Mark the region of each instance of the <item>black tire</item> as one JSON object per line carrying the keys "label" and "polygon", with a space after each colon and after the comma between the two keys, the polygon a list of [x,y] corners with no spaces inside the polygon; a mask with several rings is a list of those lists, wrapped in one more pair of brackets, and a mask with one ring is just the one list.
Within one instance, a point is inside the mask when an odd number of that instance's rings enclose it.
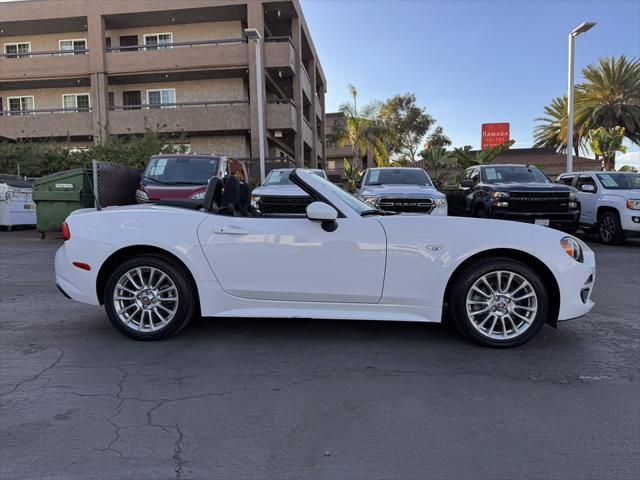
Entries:
{"label": "black tire", "polygon": [[[111,273],[106,283],[104,295],[105,308],[111,322],[119,331],[132,339],[150,341],[163,339],[180,331],[198,314],[197,298],[195,294],[196,288],[190,276],[183,267],[165,257],[147,254],[136,256],[122,263]],[[177,306],[173,315],[167,324],[153,331],[141,331],[134,318],[129,326],[119,317],[114,300],[117,283],[128,272],[137,268],[141,268],[144,276],[144,269],[154,269],[167,275],[177,290]],[[149,323],[153,322],[153,315],[149,314]],[[143,328],[147,317],[143,317]],[[152,284],[151,279],[148,284]]]}
{"label": "black tire", "polygon": [[[519,261],[503,257],[492,258],[480,260],[467,267],[456,280],[449,299],[449,304],[452,314],[452,319],[457,328],[466,338],[484,346],[496,348],[508,348],[518,346],[527,342],[537,335],[547,319],[549,304],[548,292],[540,276],[529,266]],[[467,296],[476,282],[486,275],[490,275],[497,271],[506,272],[501,279],[508,278],[508,273],[513,273],[526,281],[535,293],[537,311],[533,315],[530,321],[526,323],[527,327],[523,328],[524,324],[519,326],[523,331],[519,334],[508,337],[508,330],[504,333],[505,338],[491,338],[486,334],[482,334],[474,324],[467,311]],[[515,333],[518,329],[511,329]],[[500,317],[495,317],[501,322]],[[522,321],[517,319],[515,323]]]}
{"label": "black tire", "polygon": [[480,205],[481,206],[476,206],[474,210],[474,217],[479,218],[488,218],[487,212],[486,211],[484,207]]}
{"label": "black tire", "polygon": [[598,236],[601,243],[608,245],[618,245],[624,243],[624,237],[619,216],[616,212],[610,211],[606,211],[599,216],[597,227]]}

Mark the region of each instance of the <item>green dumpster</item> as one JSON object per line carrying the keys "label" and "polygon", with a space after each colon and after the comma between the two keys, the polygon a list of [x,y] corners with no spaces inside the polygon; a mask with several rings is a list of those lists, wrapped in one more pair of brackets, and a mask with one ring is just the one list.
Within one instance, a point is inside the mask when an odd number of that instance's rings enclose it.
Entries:
{"label": "green dumpster", "polygon": [[49,175],[36,180],[33,189],[33,199],[37,206],[37,230],[40,234],[41,238],[45,238],[46,232],[54,232],[61,231],[62,224],[69,214],[75,210],[94,206],[94,198],[92,188],[92,169],[77,168]]}

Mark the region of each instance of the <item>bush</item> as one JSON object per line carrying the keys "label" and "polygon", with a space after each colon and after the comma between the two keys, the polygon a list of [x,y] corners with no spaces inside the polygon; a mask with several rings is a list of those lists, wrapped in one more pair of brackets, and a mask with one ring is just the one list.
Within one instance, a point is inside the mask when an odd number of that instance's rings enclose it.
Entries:
{"label": "bush", "polygon": [[176,142],[176,138],[159,132],[155,130],[147,129],[144,135],[124,137],[109,136],[104,143],[93,145],[86,150],[79,151],[51,143],[27,141],[15,143],[0,143],[0,173],[9,174],[18,174],[29,177],[38,177],[68,169],[85,166],[89,167],[93,159],[101,161],[143,168],[150,156],[159,154],[186,153],[185,138],[184,133],[177,139],[178,143],[168,143]]}

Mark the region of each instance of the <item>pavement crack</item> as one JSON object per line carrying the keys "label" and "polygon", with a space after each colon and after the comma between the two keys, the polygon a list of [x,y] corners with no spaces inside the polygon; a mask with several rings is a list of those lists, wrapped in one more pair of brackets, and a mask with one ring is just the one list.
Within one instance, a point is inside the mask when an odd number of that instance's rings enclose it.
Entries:
{"label": "pavement crack", "polygon": [[35,381],[47,372],[56,367],[60,362],[64,356],[64,350],[61,346],[58,350],[59,352],[56,358],[51,364],[40,371],[34,375],[20,382],[16,383],[12,389],[4,393],[0,394],[3,397],[12,393],[16,391],[22,386],[28,383]]}

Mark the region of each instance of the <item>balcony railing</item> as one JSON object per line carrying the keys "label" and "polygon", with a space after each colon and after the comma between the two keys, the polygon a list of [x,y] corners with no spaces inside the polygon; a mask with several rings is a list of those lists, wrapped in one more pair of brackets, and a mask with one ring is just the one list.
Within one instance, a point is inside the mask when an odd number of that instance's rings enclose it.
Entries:
{"label": "balcony railing", "polygon": [[65,108],[43,109],[35,109],[15,111],[0,111],[0,116],[10,116],[33,115],[49,114],[66,113],[83,113],[92,111],[92,107],[79,107],[75,108]]}
{"label": "balcony railing", "polygon": [[247,43],[246,38],[237,38],[233,39],[204,40],[181,42],[177,42],[148,45],[129,45],[105,48],[107,52],[117,52],[140,51],[146,51],[169,50],[173,48],[186,48],[207,45],[232,44]]}
{"label": "balcony railing", "polygon": [[89,53],[89,49],[76,49],[74,50],[62,50],[40,51],[21,52],[15,53],[0,53],[0,58],[12,59],[25,58],[29,58],[35,56],[51,57],[58,56],[63,56],[84,55]]}
{"label": "balcony railing", "polygon": [[192,107],[205,107],[221,105],[229,106],[238,105],[249,104],[249,100],[225,100],[221,101],[202,101],[184,102],[170,103],[156,104],[124,105],[110,106],[109,110],[114,111],[121,110],[162,109]]}
{"label": "balcony railing", "polygon": [[278,99],[271,99],[266,103],[273,104],[291,104],[293,105],[294,103],[292,99],[282,98]]}

